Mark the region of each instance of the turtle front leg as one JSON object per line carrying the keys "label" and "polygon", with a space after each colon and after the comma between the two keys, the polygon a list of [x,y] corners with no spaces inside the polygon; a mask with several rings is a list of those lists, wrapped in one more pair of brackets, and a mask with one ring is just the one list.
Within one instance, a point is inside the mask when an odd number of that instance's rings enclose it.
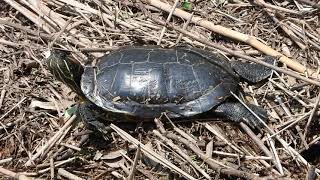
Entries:
{"label": "turtle front leg", "polygon": [[[263,123],[255,116],[244,106],[239,102],[225,102],[220,105],[215,109],[215,113],[216,113],[221,116],[223,116],[234,122],[244,122],[251,127],[255,129],[257,128],[261,128],[263,127]],[[246,105],[257,115],[265,122],[267,121],[267,112],[262,108],[261,107],[250,104]]]}
{"label": "turtle front leg", "polygon": [[77,116],[81,118],[89,130],[91,130],[95,133],[97,132],[101,135],[106,139],[108,133],[110,132],[111,128],[103,123],[101,122],[107,122],[106,120],[105,111],[96,105],[92,103],[89,101],[85,101],[80,103],[79,104],[77,112]]}

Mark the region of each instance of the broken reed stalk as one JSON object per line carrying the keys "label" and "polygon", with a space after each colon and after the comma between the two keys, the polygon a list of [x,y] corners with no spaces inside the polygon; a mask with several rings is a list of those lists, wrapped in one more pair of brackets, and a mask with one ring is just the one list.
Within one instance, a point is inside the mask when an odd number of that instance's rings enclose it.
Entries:
{"label": "broken reed stalk", "polygon": [[141,154],[140,154],[141,152],[140,145],[138,145],[136,154],[134,159],[133,164],[128,177],[127,180],[133,180],[134,178],[135,173],[137,169],[138,162],[140,159]]}
{"label": "broken reed stalk", "polygon": [[304,137],[306,140],[307,133],[310,125],[315,113],[316,113],[317,110],[319,106],[320,99],[320,95],[319,93],[315,103],[314,108],[312,110],[307,122],[305,127],[304,130]]}
{"label": "broken reed stalk", "polygon": [[3,118],[4,120],[4,116],[5,117],[9,114],[17,107],[27,99],[27,97],[22,98],[17,104],[16,104],[5,113],[0,117],[0,122],[1,122]]}
{"label": "broken reed stalk", "polygon": [[78,180],[86,180],[84,179],[79,177],[63,169],[64,168],[59,168],[58,170],[58,174],[63,177],[66,177],[67,179]]}
{"label": "broken reed stalk", "polygon": [[315,2],[307,0],[296,0],[302,3],[304,3],[312,6],[312,7],[320,9],[320,5],[319,1],[317,2],[316,0]]}
{"label": "broken reed stalk", "polygon": [[[191,20],[191,22],[197,25],[201,26],[221,35],[246,43],[268,55],[275,57],[279,57],[280,61],[285,64],[292,69],[298,72],[302,73],[306,73],[310,76],[314,78],[317,78],[317,74],[314,70],[306,68],[306,67],[295,60],[289,58],[268,46],[259,41],[253,36],[247,35],[230,29],[222,26],[220,25],[216,25],[212,22],[204,19],[198,16],[193,16]],[[171,11],[171,7],[172,7],[170,4],[164,3],[158,0],[143,0],[150,5],[158,8],[164,11],[169,12]],[[175,15],[183,19],[187,20],[190,18],[191,14],[178,8],[176,8],[173,13]]]}
{"label": "broken reed stalk", "polygon": [[4,164],[5,163],[10,162],[14,159],[11,157],[10,158],[2,159],[0,161],[0,165]]}
{"label": "broken reed stalk", "polygon": [[[175,0],[174,5],[172,7],[172,9],[171,9],[166,21],[166,23],[170,22],[172,15],[179,2],[179,0]],[[162,29],[159,39],[157,43],[157,45],[160,45],[163,37],[166,30],[166,29],[165,25]]]}
{"label": "broken reed stalk", "polygon": [[258,146],[268,157],[272,157],[274,159],[273,155],[269,150],[264,144],[259,137],[256,137],[258,136],[254,134],[254,133],[247,125],[242,122],[240,122],[240,125],[243,130],[247,133],[256,145],[258,145]]}
{"label": "broken reed stalk", "polygon": [[5,86],[7,85],[5,85],[1,91],[0,96],[0,110],[1,108],[5,97],[6,91]]}
{"label": "broken reed stalk", "polygon": [[303,13],[295,10],[293,10],[289,9],[281,7],[282,6],[278,6],[267,3],[263,0],[255,0],[254,2],[258,5],[262,7],[269,8],[267,9],[274,10],[279,12],[283,11],[281,12],[296,14],[296,15],[300,15]]}
{"label": "broken reed stalk", "polygon": [[[71,162],[75,160],[76,158],[77,157],[73,157],[62,161],[56,162],[54,162],[53,168],[56,168]],[[48,165],[50,166],[44,169],[40,169],[42,170],[39,169],[37,172],[37,175],[40,175],[45,173],[49,171],[51,171],[52,168],[50,164]],[[38,165],[37,167],[39,167]]]}
{"label": "broken reed stalk", "polygon": [[34,178],[28,177],[27,176],[17,173],[13,172],[2,167],[0,167],[0,176],[1,174],[11,177],[13,180],[13,178],[21,180],[31,180]]}

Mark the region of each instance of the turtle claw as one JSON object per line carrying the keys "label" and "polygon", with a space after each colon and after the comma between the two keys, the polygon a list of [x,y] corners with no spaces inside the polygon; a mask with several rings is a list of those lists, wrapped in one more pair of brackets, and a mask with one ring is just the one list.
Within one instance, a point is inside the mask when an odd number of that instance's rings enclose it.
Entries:
{"label": "turtle claw", "polygon": [[91,122],[87,122],[88,129],[92,130],[94,134],[101,135],[106,141],[109,140],[108,136],[112,130],[110,126],[107,126],[102,123],[98,121],[89,121]]}
{"label": "turtle claw", "polygon": [[255,129],[259,129],[264,127],[264,123],[261,120],[265,122],[267,121],[267,113],[263,108],[250,104],[247,106],[261,119],[259,119],[240,103],[238,102],[227,102],[222,104],[217,107],[215,112],[219,115],[224,116],[231,120],[231,121],[238,122],[243,122],[250,126],[251,128]]}
{"label": "turtle claw", "polygon": [[254,116],[253,121],[250,121],[256,124],[255,128],[256,127],[263,128],[268,119],[267,111],[264,109],[258,106],[257,106],[250,104],[249,107],[260,119],[259,119],[250,112],[251,113],[247,115],[250,116]]}

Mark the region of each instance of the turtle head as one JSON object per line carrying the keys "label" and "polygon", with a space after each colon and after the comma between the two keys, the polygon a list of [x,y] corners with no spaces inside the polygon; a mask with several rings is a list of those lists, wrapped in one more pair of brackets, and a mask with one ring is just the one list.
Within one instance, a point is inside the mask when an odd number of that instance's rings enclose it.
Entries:
{"label": "turtle head", "polygon": [[68,54],[66,51],[58,50],[53,50],[47,53],[46,54],[46,58],[45,63],[49,71],[53,74],[55,78],[64,83],[68,86],[75,92],[82,97],[83,95],[82,91],[80,87],[81,75],[82,75],[84,70],[81,64],[78,63],[68,58]]}

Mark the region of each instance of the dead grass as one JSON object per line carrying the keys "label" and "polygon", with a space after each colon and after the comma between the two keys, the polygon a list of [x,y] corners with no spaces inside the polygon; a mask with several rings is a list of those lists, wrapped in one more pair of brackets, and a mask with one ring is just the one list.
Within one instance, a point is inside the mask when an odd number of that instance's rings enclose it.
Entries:
{"label": "dead grass", "polygon": [[[99,0],[87,1],[48,0],[42,1],[31,0],[21,1],[5,0],[0,3],[0,154],[0,173],[6,179],[10,177],[24,179],[33,178],[104,179],[131,178],[140,179],[177,179],[181,177],[188,179],[230,179],[234,177],[245,179],[315,179],[314,175],[319,173],[319,113],[317,105],[320,99],[318,73],[320,45],[319,5],[307,0],[289,1],[269,1],[257,0],[253,2],[233,0],[229,1],[191,1],[192,9],[179,10],[173,11],[173,1],[161,2],[157,0],[133,1],[127,0],[121,1]],[[49,47],[61,48],[70,50],[75,58],[84,63],[102,55],[118,47],[132,45],[159,45],[163,47],[171,47],[179,43],[185,43],[198,47],[222,52],[232,60],[246,60],[260,63],[265,54],[277,56],[279,61],[278,66],[269,66],[275,70],[272,77],[265,82],[256,85],[242,84],[248,100],[265,108],[269,116],[268,128],[254,133],[244,124],[233,124],[219,121],[164,124],[155,120],[157,127],[147,128],[139,132],[132,130],[123,131],[115,125],[111,126],[114,131],[109,143],[88,134],[82,123],[75,121],[75,117],[65,117],[65,110],[79,100],[64,84],[55,80],[43,65],[44,53]],[[176,1],[178,8],[183,9],[181,1]]]}

